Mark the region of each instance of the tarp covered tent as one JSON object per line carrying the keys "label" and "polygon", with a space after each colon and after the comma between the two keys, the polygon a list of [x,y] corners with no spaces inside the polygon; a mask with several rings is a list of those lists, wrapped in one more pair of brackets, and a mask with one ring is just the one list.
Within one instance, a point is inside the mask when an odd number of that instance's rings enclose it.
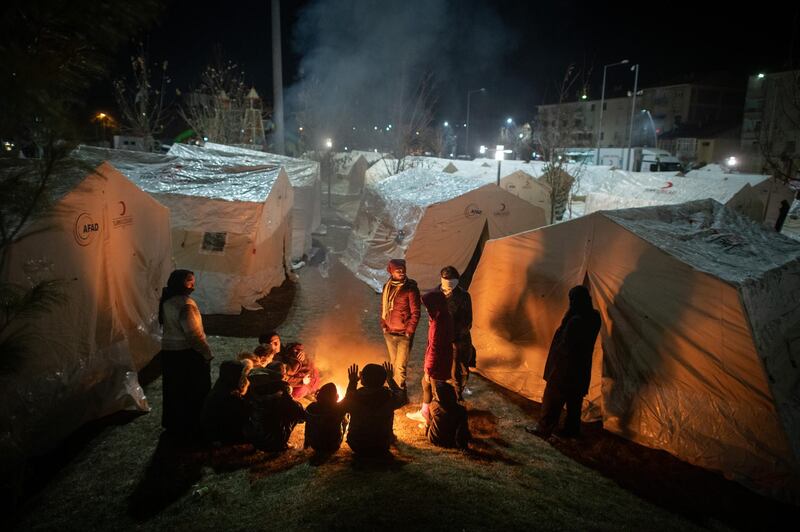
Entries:
{"label": "tarp covered tent", "polygon": [[595,348],[592,379],[584,407],[584,419],[602,418],[605,429],[651,447],[663,449],[686,461],[720,471],[752,487],[796,501],[800,500],[800,369],[800,244],[764,228],[709,199],[679,205],[599,212],[578,219],[487,242],[470,289],[474,311],[473,340],[477,350],[478,371],[490,379],[529,398],[540,401],[545,385],[542,377],[549,344],[567,306],[567,292],[572,286],[586,282],[604,322]]}
{"label": "tarp covered tent", "polygon": [[[466,161],[455,161],[451,159],[422,156],[406,156],[402,162],[402,171],[413,169],[442,172],[449,166],[458,169],[463,165],[470,164]],[[395,170],[398,166],[398,161],[387,155],[373,163],[367,171],[365,175],[365,185],[373,185],[393,175],[396,175]]]}
{"label": "tarp covered tent", "polygon": [[[500,168],[500,187],[542,209],[549,218],[550,213],[551,197],[551,187],[546,183],[540,180],[543,172],[544,164],[539,162],[503,161]],[[469,162],[459,162],[458,175],[488,179],[497,178],[497,162],[484,159]],[[494,166],[483,166],[484,162],[494,162]]]}
{"label": "tarp covered tent", "polygon": [[738,180],[717,179],[712,177],[705,179],[681,176],[673,173],[666,175],[613,170],[611,178],[586,196],[585,215],[596,211],[648,206],[677,204],[702,199],[714,199],[759,223],[763,220],[763,206],[749,183]]}
{"label": "tarp covered tent", "polygon": [[292,188],[283,168],[263,163],[245,164],[232,158],[203,159],[100,149],[82,146],[75,152],[77,156],[88,159],[102,155],[109,159],[134,182],[170,209],[174,260],[178,267],[195,271],[197,287],[193,295],[204,314],[239,314],[242,308],[259,309],[256,301],[283,282],[290,267]]}
{"label": "tarp covered tent", "polygon": [[296,260],[309,253],[312,246],[312,234],[319,229],[321,222],[321,196],[320,165],[316,161],[301,159],[265,152],[208,142],[201,147],[175,143],[170,149],[170,154],[183,157],[209,159],[218,158],[218,164],[231,164],[235,161],[246,166],[264,164],[282,166],[285,170],[294,191],[294,202],[292,210],[292,258]]}
{"label": "tarp covered tent", "polygon": [[715,182],[726,182],[731,181],[740,183],[743,189],[748,185],[752,190],[752,195],[756,198],[762,209],[760,220],[766,227],[774,227],[780,211],[781,202],[785,200],[791,205],[796,193],[789,185],[769,175],[733,173],[713,170],[719,165],[708,165],[700,169],[689,171],[685,176],[699,178],[704,180],[711,179]]}
{"label": "tarp covered tent", "polygon": [[365,178],[367,170],[376,162],[383,157],[383,154],[369,151],[347,151],[334,154],[334,164],[337,181],[332,187],[332,193],[339,195],[354,195],[361,194],[365,183]]}
{"label": "tarp covered tent", "polygon": [[487,238],[498,237],[541,226],[546,223],[543,210],[511,194],[489,181],[420,169],[411,169],[386,179],[375,186],[367,186],[342,262],[358,277],[379,292],[387,277],[386,264],[390,258],[406,258],[409,276],[415,279],[423,291],[437,285],[441,268],[450,264],[462,272],[468,267],[480,244]]}
{"label": "tarp covered tent", "polygon": [[[45,214],[29,219],[7,251],[0,280],[28,289],[44,281],[55,281],[64,301],[47,306],[44,312],[14,322],[5,332],[17,331],[20,324],[27,328],[22,355],[11,360],[12,352],[1,353],[4,370],[0,374],[0,461],[19,459],[44,452],[86,422],[123,409],[150,410],[137,380],[137,371],[147,364],[160,349],[160,330],[157,320],[159,296],[172,268],[169,211],[107,163],[96,166],[67,164],[64,160],[55,167],[47,193],[49,201]],[[5,181],[32,169],[32,163],[16,161],[0,170],[0,180]]]}

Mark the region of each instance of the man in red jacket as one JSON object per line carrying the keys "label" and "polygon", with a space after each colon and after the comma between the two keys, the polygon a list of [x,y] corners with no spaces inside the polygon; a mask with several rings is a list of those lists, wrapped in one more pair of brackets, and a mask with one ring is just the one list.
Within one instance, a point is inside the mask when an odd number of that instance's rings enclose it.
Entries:
{"label": "man in red jacket", "polygon": [[401,259],[391,259],[389,263],[387,269],[391,277],[383,287],[382,296],[381,317],[380,321],[388,351],[390,362],[395,369],[398,379],[398,384],[403,393],[405,403],[408,402],[406,387],[406,379],[408,358],[413,344],[414,335],[420,318],[420,293],[416,282],[406,276],[406,261]]}

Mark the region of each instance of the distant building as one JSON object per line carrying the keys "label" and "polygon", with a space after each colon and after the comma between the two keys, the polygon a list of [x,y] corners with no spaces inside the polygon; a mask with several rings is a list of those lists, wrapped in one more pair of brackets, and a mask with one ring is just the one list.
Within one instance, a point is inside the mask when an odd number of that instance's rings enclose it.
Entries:
{"label": "distant building", "polygon": [[684,165],[691,164],[695,166],[711,163],[722,163],[731,156],[740,157],[740,139],[741,129],[738,125],[726,124],[703,127],[684,127],[659,136],[659,147],[675,155]]}
{"label": "distant building", "polygon": [[118,149],[132,151],[147,151],[145,147],[145,141],[144,137],[119,135],[113,135],[113,148]]}
{"label": "distant building", "polygon": [[741,140],[743,167],[748,171],[775,174],[777,169],[786,176],[796,177],[800,167],[800,93],[800,70],[768,74],[760,74],[749,77],[744,107]]}
{"label": "distant building", "polygon": [[[641,89],[637,94],[633,118],[632,146],[663,148],[660,141],[661,137],[669,133],[675,138],[684,130],[740,123],[741,103],[744,95],[743,91],[734,88],[694,83],[679,84]],[[601,103],[599,99],[537,106],[537,124],[539,128],[562,128],[565,132],[564,145],[593,147],[597,146]],[[631,121],[631,96],[606,98],[603,103],[602,129],[599,133],[599,147],[627,147]]]}

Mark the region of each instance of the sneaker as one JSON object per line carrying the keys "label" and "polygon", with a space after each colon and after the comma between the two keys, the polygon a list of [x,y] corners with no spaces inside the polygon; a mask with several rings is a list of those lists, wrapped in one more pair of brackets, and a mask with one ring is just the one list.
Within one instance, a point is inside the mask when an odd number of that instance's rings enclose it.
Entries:
{"label": "sneaker", "polygon": [[529,433],[542,438],[546,439],[550,437],[551,433],[540,428],[538,423],[531,426],[525,426],[524,429]]}
{"label": "sneaker", "polygon": [[469,388],[465,387],[463,388],[462,394],[465,396],[471,396],[473,393]]}
{"label": "sneaker", "polygon": [[421,411],[416,411],[412,413],[406,413],[406,417],[412,420],[424,423],[425,422],[427,421]]}

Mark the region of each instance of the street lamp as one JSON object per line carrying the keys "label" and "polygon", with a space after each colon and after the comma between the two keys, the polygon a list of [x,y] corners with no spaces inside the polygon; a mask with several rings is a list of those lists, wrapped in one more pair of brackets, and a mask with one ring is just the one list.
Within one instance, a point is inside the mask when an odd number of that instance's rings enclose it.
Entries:
{"label": "street lamp", "polygon": [[600,154],[600,149],[602,129],[602,122],[604,101],[606,77],[606,72],[609,67],[630,63],[628,59],[624,59],[624,60],[604,66],[604,71],[601,95],[600,110],[598,125],[596,159],[595,164],[599,166]]}
{"label": "street lamp", "polygon": [[641,111],[644,115],[645,113],[649,119],[650,124],[653,131],[654,139],[654,148],[658,148],[657,141],[657,131],[651,114],[648,109],[644,109]]}
{"label": "street lamp", "polygon": [[631,67],[631,71],[635,71],[634,86],[632,98],[631,116],[629,128],[628,145],[628,153],[626,159],[626,169],[630,171],[631,159],[631,148],[633,124],[634,113],[635,109],[635,105],[638,87],[639,65],[637,64]]}

